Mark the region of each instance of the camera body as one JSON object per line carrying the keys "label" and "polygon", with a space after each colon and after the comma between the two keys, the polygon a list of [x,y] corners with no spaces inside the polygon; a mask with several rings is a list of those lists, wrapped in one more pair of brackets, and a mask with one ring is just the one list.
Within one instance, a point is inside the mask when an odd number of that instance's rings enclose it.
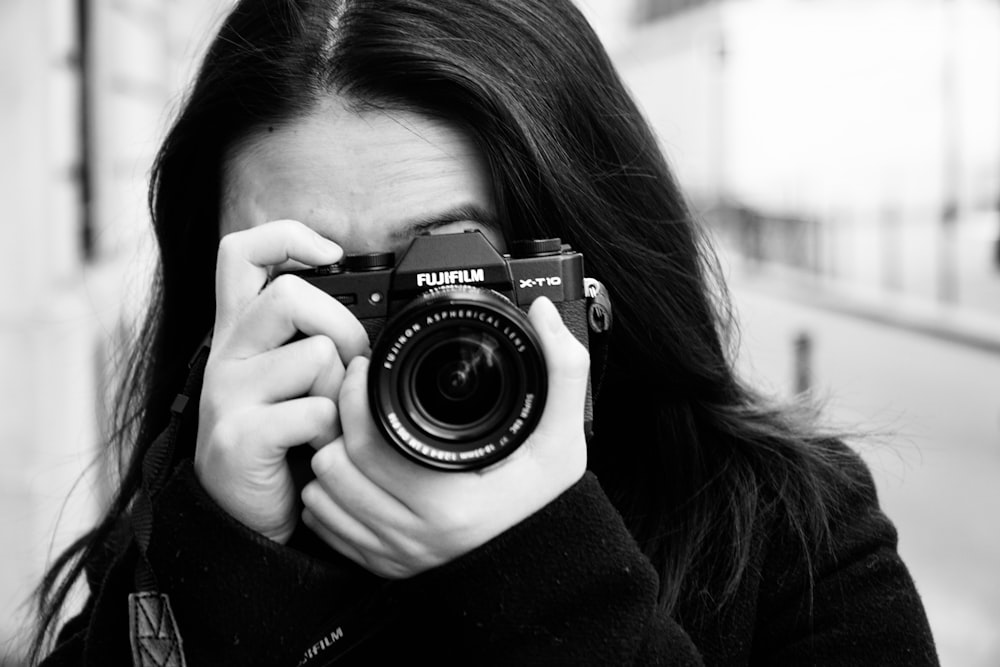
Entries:
{"label": "camera body", "polygon": [[[555,238],[513,242],[510,254],[500,254],[478,230],[460,233],[416,236],[397,263],[392,252],[347,256],[338,264],[295,273],[345,305],[364,325],[373,346],[368,381],[369,400],[374,420],[387,441],[412,460],[432,468],[459,471],[484,467],[506,456],[523,443],[539,421],[547,394],[547,377],[540,343],[525,313],[538,296],[547,296],[555,305],[567,327],[585,347],[589,345],[588,300],[582,255]],[[590,391],[588,386],[586,421],[590,419]]]}

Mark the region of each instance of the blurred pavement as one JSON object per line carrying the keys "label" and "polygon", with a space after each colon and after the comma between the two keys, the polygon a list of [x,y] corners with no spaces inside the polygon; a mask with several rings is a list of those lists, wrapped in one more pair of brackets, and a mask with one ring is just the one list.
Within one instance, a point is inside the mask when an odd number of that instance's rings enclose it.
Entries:
{"label": "blurred pavement", "polygon": [[[900,550],[922,595],[935,636],[942,664],[948,667],[997,667],[1000,663],[1000,473],[1000,319],[969,317],[971,338],[943,336],[932,328],[909,325],[929,321],[925,308],[905,315],[906,304],[896,305],[898,318],[861,309],[862,318],[834,308],[835,298],[816,298],[824,307],[789,298],[787,285],[736,269],[729,279],[742,327],[740,365],[744,374],[777,395],[790,396],[795,381],[794,339],[805,331],[812,339],[811,371],[813,392],[827,404],[826,415],[835,427],[872,434],[853,443],[873,468],[883,507],[900,531]],[[991,331],[997,348],[975,343],[987,341]],[[892,319],[908,326],[886,325]]]}

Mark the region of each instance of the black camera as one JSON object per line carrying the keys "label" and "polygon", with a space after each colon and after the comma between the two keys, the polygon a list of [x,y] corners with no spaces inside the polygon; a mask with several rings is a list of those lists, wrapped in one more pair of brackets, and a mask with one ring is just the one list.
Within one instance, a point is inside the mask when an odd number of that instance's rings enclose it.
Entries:
{"label": "black camera", "polygon": [[[479,231],[416,237],[397,263],[393,253],[349,254],[338,264],[295,273],[346,305],[365,326],[373,346],[368,381],[370,405],[376,423],[387,440],[411,460],[436,469],[459,471],[484,467],[510,454],[530,436],[544,408],[547,394],[547,375],[540,343],[525,313],[535,298],[545,296],[552,300],[570,331],[588,348],[590,330],[600,333],[610,327],[610,309],[599,283],[584,277],[583,256],[557,239],[517,241],[503,256]],[[591,402],[589,386],[585,421],[590,422]]]}

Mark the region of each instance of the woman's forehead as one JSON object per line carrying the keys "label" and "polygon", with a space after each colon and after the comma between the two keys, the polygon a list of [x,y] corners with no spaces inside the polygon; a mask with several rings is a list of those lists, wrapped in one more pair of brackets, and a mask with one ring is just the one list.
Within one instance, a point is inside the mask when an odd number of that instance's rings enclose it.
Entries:
{"label": "woman's forehead", "polygon": [[223,232],[234,231],[278,218],[297,218],[336,240],[361,241],[394,236],[417,222],[432,219],[447,210],[492,209],[492,192],[485,162],[469,136],[445,122],[405,111],[353,111],[334,100],[320,107],[316,112],[286,124],[262,129],[232,150],[227,160],[224,179]]}

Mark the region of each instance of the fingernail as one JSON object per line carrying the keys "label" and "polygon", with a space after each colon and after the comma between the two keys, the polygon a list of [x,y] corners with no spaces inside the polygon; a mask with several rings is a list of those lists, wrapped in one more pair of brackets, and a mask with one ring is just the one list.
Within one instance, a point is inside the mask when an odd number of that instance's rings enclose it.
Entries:
{"label": "fingernail", "polygon": [[334,251],[338,253],[342,253],[342,248],[335,242],[317,233],[314,233],[314,240],[317,246],[325,252]]}

